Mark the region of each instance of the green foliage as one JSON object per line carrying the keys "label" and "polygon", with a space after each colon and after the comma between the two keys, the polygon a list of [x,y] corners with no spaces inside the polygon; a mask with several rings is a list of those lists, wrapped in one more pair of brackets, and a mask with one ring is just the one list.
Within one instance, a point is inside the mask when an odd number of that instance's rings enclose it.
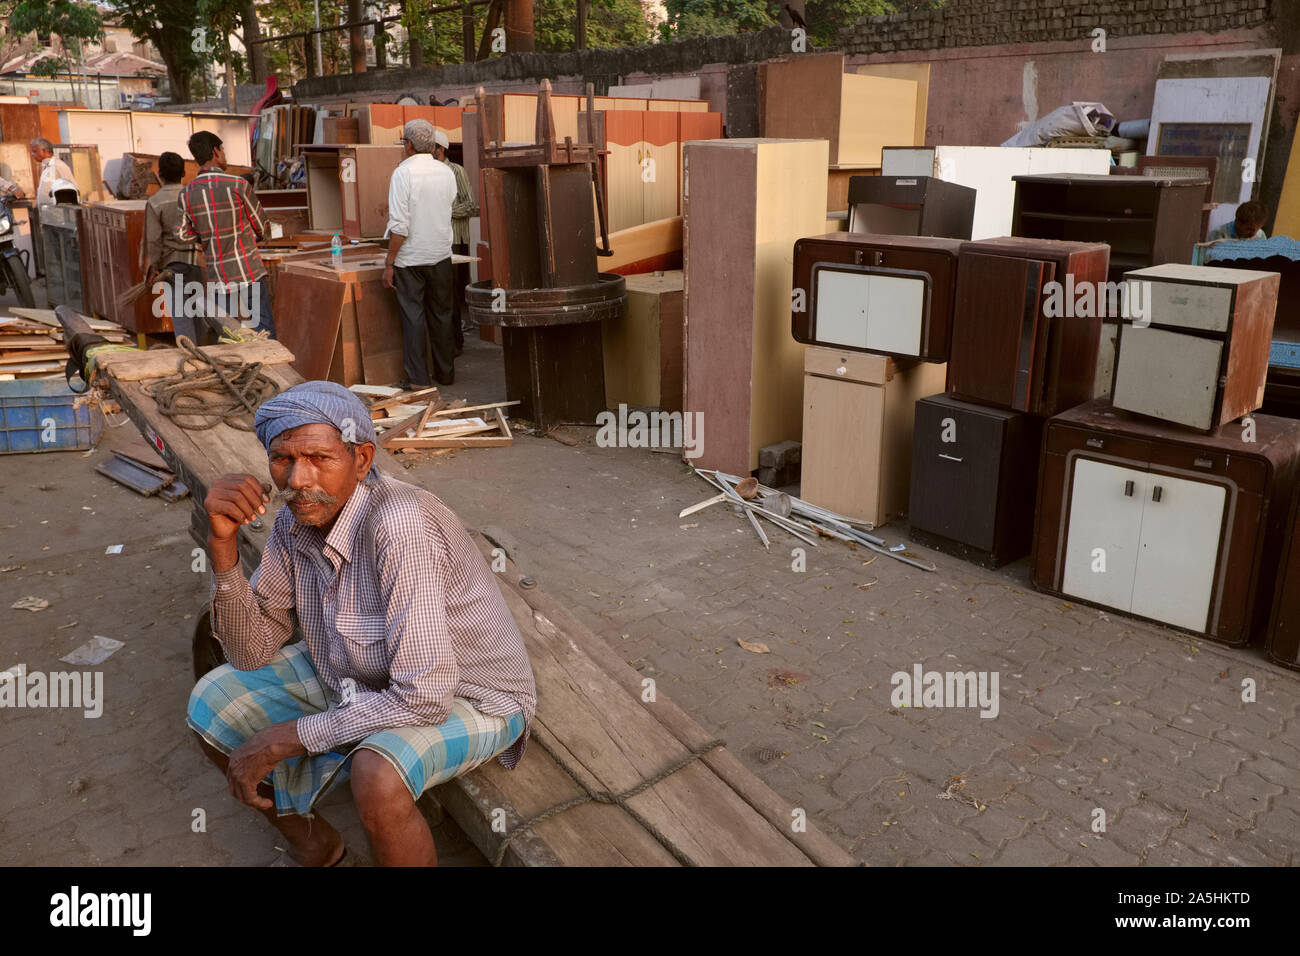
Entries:
{"label": "green foliage", "polygon": [[34,64],[32,70],[34,74],[50,76],[70,71],[72,61],[69,53],[76,50],[76,40],[93,40],[102,36],[102,20],[93,5],[64,0],[20,0],[13,5],[9,20],[10,30],[18,35],[33,33],[43,36],[57,34],[64,42],[65,54],[43,57]]}

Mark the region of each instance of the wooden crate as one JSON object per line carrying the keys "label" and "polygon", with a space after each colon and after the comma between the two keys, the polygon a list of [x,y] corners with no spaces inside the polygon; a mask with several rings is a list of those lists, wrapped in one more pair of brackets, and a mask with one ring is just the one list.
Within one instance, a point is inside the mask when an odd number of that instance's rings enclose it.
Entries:
{"label": "wooden crate", "polygon": [[799,439],[802,429],[803,347],[789,333],[794,241],[821,232],[825,222],[827,143],[820,140],[733,139],[689,142],[685,150],[684,248],[686,329],[685,410],[703,412],[708,437],[697,465],[744,475],[757,467],[760,448],[787,439]]}
{"label": "wooden crate", "polygon": [[626,277],[627,309],[624,314],[603,324],[604,359],[606,400],[611,409],[622,403],[632,406],[654,406],[666,411],[680,411],[682,407],[682,367],[684,274],[680,269],[656,274],[630,275]]}

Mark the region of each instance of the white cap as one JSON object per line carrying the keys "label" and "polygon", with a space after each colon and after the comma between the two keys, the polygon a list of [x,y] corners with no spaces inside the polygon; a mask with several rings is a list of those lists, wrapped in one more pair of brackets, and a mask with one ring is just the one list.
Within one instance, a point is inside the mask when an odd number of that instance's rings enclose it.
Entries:
{"label": "white cap", "polygon": [[435,128],[434,138],[436,145],[440,146],[445,150],[449,149],[449,139],[446,133]]}

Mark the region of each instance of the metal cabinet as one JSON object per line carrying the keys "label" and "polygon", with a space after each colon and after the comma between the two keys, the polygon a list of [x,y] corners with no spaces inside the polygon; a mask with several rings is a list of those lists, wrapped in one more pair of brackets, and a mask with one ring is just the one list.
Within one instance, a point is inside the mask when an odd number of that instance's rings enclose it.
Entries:
{"label": "metal cabinet", "polygon": [[82,313],[88,311],[82,281],[82,260],[78,235],[80,220],[85,211],[83,206],[70,204],[46,206],[41,218],[41,227],[45,261],[47,306],[51,308],[67,305]]}
{"label": "metal cabinet", "polygon": [[1200,633],[1226,644],[1246,644],[1265,630],[1285,537],[1285,518],[1300,472],[1300,421],[1257,414],[1252,433],[1230,424],[1206,435],[1127,413],[1098,399],[1048,420],[1041,464],[1035,529],[1034,582],[1039,589]]}

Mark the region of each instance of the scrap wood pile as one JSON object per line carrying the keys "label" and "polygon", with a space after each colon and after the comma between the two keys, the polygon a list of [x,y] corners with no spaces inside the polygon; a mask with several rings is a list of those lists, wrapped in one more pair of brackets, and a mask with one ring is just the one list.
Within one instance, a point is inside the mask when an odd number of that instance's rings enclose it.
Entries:
{"label": "scrap wood pile", "polygon": [[[10,315],[0,317],[0,380],[52,377],[61,378],[69,356],[64,345],[64,336],[53,310],[18,307],[9,307]],[[129,333],[115,323],[88,318],[90,329],[111,342],[127,344],[131,341]]]}
{"label": "scrap wood pile", "polygon": [[763,518],[798,539],[814,547],[820,547],[818,536],[840,541],[852,548],[861,547],[874,551],[926,571],[936,571],[935,565],[921,558],[900,544],[890,548],[885,540],[868,533],[875,528],[872,523],[833,512],[760,484],[752,477],[743,478],[710,469],[695,469],[696,474],[721,493],[682,510],[679,519],[724,501],[743,512],[765,547],[770,549],[770,541],[758,519]]}
{"label": "scrap wood pile", "polygon": [[350,387],[369,407],[381,447],[395,453],[424,449],[437,450],[478,447],[498,447],[513,444],[513,437],[504,409],[520,403],[516,401],[470,405],[463,399],[449,401],[442,398],[437,387],[405,391],[391,387],[363,385],[357,384]]}

